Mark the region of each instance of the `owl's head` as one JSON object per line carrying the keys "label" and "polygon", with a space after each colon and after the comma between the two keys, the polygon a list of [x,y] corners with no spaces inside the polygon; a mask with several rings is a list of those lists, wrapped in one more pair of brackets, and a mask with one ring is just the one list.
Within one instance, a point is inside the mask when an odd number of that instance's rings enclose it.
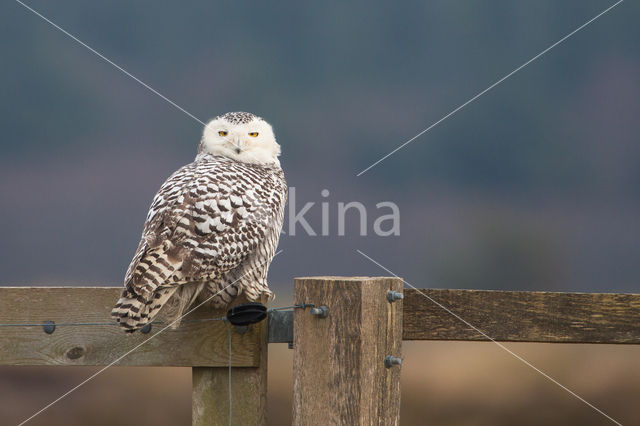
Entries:
{"label": "owl's head", "polygon": [[250,113],[242,112],[230,112],[213,119],[205,126],[201,142],[197,153],[208,153],[214,155],[221,155],[240,162],[256,164],[274,164],[279,166],[280,145],[276,141],[271,125],[261,118]]}

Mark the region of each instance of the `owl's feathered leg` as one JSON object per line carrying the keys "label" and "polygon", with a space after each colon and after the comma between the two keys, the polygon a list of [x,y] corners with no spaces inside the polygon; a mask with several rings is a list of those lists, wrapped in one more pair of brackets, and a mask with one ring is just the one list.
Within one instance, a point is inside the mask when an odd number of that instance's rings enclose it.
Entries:
{"label": "owl's feathered leg", "polygon": [[135,294],[125,288],[121,297],[111,312],[111,316],[124,328],[126,332],[133,332],[143,327],[154,319],[162,307],[173,294],[178,287],[165,287],[157,289],[146,297]]}
{"label": "owl's feathered leg", "polygon": [[190,283],[178,286],[174,295],[165,307],[165,312],[172,322],[172,328],[175,329],[180,325],[182,316],[187,309],[194,305],[196,301],[205,287],[204,283],[194,282],[196,283]]}

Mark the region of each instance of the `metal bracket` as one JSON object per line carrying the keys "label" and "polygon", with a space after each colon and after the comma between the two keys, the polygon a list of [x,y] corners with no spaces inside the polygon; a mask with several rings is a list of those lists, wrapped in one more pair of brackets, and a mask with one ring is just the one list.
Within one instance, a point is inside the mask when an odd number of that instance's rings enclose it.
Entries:
{"label": "metal bracket", "polygon": [[268,343],[293,343],[293,323],[294,311],[270,311],[268,314]]}

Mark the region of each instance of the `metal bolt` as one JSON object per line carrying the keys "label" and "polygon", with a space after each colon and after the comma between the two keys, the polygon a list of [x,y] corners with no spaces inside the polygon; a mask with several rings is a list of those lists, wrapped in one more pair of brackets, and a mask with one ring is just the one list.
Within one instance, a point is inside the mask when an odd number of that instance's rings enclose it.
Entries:
{"label": "metal bolt", "polygon": [[43,326],[43,329],[46,334],[52,334],[55,330],[56,326],[54,322],[52,321],[45,321],[42,326]]}
{"label": "metal bolt", "polygon": [[390,368],[395,365],[401,365],[402,363],[402,359],[398,357],[395,357],[391,355],[387,355],[384,360],[384,363],[386,368]]}
{"label": "metal bolt", "polygon": [[312,308],[310,312],[312,316],[313,315],[319,318],[325,318],[329,315],[329,311],[328,307],[324,306],[321,306],[317,308]]}
{"label": "metal bolt", "polygon": [[147,334],[151,331],[152,325],[150,322],[140,329],[140,331],[143,334]]}
{"label": "metal bolt", "polygon": [[402,300],[404,297],[403,293],[389,290],[386,295],[388,301],[392,303],[398,300]]}

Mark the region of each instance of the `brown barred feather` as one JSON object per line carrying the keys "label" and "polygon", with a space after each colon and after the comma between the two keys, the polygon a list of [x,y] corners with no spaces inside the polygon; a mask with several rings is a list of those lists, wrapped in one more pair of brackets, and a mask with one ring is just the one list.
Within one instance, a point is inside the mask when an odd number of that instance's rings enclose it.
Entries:
{"label": "brown barred feather", "polygon": [[183,167],[170,176],[157,193],[149,210],[140,243],[126,274],[122,296],[112,311],[112,315],[126,330],[135,331],[151,321],[166,304],[173,317],[178,318],[194,302],[213,296],[211,303],[214,307],[224,307],[243,291],[250,300],[256,300],[265,295],[272,297],[266,281],[268,266],[275,252],[282,226],[287,188],[283,173],[278,165],[262,165],[237,162],[225,157],[201,153],[194,162]]}

